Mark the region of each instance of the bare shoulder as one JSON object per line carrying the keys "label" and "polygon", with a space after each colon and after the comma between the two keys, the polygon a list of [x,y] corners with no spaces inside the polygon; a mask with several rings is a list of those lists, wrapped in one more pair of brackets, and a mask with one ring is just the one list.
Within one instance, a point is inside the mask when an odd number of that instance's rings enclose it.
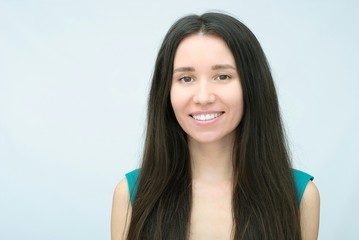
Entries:
{"label": "bare shoulder", "polygon": [[114,199],[121,200],[121,202],[123,201],[127,201],[129,204],[130,198],[130,196],[128,188],[128,183],[126,178],[124,178],[116,185],[114,193]]}
{"label": "bare shoulder", "polygon": [[300,207],[301,222],[302,232],[302,236],[303,240],[314,240],[318,238],[319,225],[320,215],[320,197],[319,192],[315,184],[311,181],[309,181],[304,192],[301,202]]}
{"label": "bare shoulder", "polygon": [[128,188],[128,184],[126,178],[123,178],[117,185],[114,192],[112,205],[111,222],[111,240],[120,240],[125,239],[128,229],[131,217],[131,210],[130,197]]}

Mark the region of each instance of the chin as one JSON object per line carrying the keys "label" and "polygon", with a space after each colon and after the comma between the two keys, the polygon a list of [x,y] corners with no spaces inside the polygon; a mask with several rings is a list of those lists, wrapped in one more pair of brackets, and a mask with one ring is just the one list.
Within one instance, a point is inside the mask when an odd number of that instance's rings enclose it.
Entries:
{"label": "chin", "polygon": [[221,143],[225,143],[229,141],[232,141],[234,136],[233,134],[229,134],[224,136],[220,135],[206,134],[202,134],[200,135],[188,135],[188,136],[191,142],[192,141],[201,144],[206,144]]}

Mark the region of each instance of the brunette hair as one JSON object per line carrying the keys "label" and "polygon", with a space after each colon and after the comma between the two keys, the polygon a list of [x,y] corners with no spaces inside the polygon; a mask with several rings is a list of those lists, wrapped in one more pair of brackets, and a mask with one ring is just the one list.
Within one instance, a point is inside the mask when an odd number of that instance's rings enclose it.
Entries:
{"label": "brunette hair", "polygon": [[232,204],[234,225],[232,236],[236,239],[301,239],[299,213],[291,167],[275,89],[269,66],[262,48],[253,33],[242,23],[233,17],[220,13],[207,13],[202,15],[192,15],[181,18],[170,28],[164,39],[157,56],[148,103],[147,128],[143,158],[138,183],[138,187],[132,211],[132,215],[127,239],[164,239],[179,240],[188,239],[192,197],[190,158],[186,134],[176,120],[170,101],[170,93],[175,53],[179,44],[186,36],[198,34],[219,36],[226,42],[235,59],[243,90],[244,112],[243,118],[237,128],[233,151],[233,169],[234,167]]}

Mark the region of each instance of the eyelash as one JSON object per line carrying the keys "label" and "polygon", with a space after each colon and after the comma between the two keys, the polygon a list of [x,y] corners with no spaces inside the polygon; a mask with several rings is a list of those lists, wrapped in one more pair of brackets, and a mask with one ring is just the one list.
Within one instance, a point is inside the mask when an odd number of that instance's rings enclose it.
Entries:
{"label": "eyelash", "polygon": [[[179,77],[179,81],[183,82],[184,83],[188,83],[194,80],[193,79],[193,78],[189,76],[184,76],[180,78]],[[186,80],[185,82],[185,79],[189,79],[191,80],[187,82]]]}
{"label": "eyelash", "polygon": [[[217,76],[216,79],[221,80],[227,80],[231,79],[231,76],[226,74],[221,74]],[[224,77],[223,76],[227,78],[223,79],[220,79],[220,77]]]}
{"label": "eyelash", "polygon": [[[220,81],[224,80],[228,80],[231,79],[231,76],[226,74],[222,74],[218,75],[215,79],[216,80],[220,80]],[[180,78],[179,77],[179,81],[186,83],[189,83],[193,81],[193,78],[189,76],[184,76]],[[191,81],[185,81],[185,79],[189,80]],[[221,77],[225,77],[225,79],[222,78],[221,80]]]}

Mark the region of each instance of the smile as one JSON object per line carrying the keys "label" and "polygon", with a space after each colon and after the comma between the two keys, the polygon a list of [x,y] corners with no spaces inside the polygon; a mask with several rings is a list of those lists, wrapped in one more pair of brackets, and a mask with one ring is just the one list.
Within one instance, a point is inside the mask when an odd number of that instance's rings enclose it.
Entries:
{"label": "smile", "polygon": [[196,120],[201,121],[207,121],[212,120],[219,117],[220,116],[225,112],[221,112],[219,113],[202,114],[197,114],[189,115]]}

